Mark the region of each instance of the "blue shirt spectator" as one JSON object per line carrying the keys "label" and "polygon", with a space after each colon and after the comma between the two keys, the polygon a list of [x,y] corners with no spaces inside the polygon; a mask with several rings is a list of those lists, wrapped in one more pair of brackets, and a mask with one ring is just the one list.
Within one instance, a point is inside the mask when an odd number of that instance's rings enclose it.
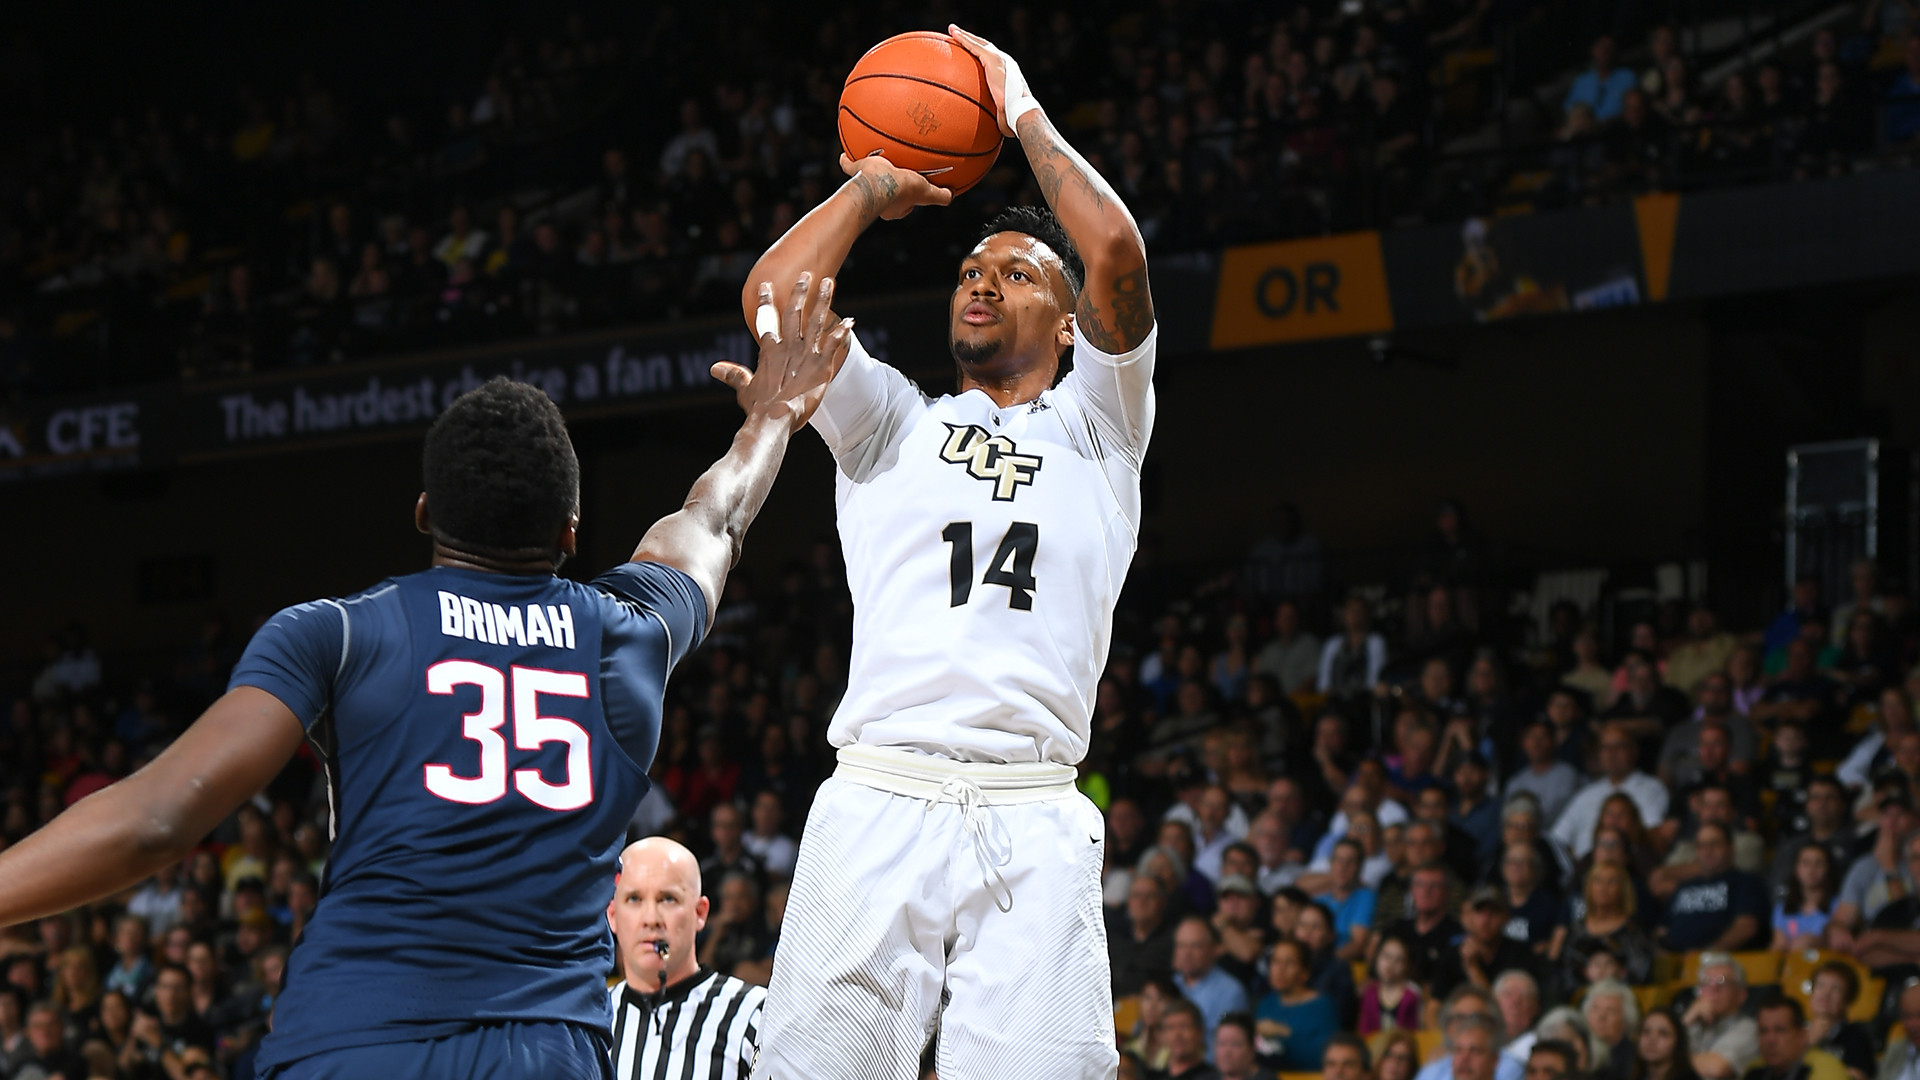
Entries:
{"label": "blue shirt spectator", "polygon": [[1610,36],[1602,36],[1595,41],[1591,50],[1593,66],[1575,78],[1563,103],[1563,112],[1571,111],[1578,104],[1588,105],[1597,121],[1604,123],[1618,117],[1622,111],[1626,94],[1638,84],[1631,71],[1614,66],[1614,42]]}
{"label": "blue shirt spectator", "polygon": [[1174,982],[1183,995],[1198,1008],[1204,1021],[1208,1059],[1212,1057],[1215,1033],[1222,1019],[1230,1013],[1249,1011],[1250,1005],[1245,986],[1217,966],[1218,934],[1207,921],[1198,917],[1189,917],[1181,922],[1175,933],[1173,958]]}

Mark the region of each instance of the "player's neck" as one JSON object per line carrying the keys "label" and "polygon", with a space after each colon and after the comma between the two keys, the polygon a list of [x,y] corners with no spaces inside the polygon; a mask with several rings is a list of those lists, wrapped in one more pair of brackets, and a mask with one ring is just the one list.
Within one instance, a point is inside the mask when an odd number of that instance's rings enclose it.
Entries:
{"label": "player's neck", "polygon": [[551,554],[524,559],[506,559],[455,548],[436,537],[433,544],[432,567],[447,567],[507,575],[549,575],[555,572],[556,566]]}
{"label": "player's neck", "polygon": [[977,376],[963,370],[958,381],[961,394],[973,389],[982,390],[999,408],[1008,408],[1036,400],[1052,385],[1052,371],[1032,370],[1000,377]]}

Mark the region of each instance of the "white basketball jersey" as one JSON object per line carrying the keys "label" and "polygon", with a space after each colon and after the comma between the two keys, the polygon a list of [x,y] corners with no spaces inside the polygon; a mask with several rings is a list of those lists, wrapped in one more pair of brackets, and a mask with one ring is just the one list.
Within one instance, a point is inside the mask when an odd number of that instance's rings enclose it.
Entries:
{"label": "white basketball jersey", "polygon": [[873,360],[856,341],[812,421],[836,456],[838,523],[855,610],[849,686],[829,729],[830,743],[902,747],[965,761],[1078,763],[1086,752],[1095,690],[1108,655],[1113,611],[1134,551],[1140,515],[1139,475],[1153,420],[1152,374],[1158,327],[1135,350],[1115,358],[1077,342],[1072,373],[1036,400],[1001,409],[981,389],[931,400],[895,369]]}

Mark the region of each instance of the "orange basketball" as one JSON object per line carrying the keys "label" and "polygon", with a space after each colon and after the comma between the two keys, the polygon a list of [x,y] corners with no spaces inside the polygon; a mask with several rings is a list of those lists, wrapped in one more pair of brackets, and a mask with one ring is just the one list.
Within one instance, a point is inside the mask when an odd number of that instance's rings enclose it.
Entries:
{"label": "orange basketball", "polygon": [[899,34],[876,45],[856,63],[845,84],[838,109],[838,127],[842,148],[855,160],[879,152],[896,166],[920,172],[936,184],[961,194],[981,180],[996,161],[1003,141],[983,65],[948,34],[922,31]]}

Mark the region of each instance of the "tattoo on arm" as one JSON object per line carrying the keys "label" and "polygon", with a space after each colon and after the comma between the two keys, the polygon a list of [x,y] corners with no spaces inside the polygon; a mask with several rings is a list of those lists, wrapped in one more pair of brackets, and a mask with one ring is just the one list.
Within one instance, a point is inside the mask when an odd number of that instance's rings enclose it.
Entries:
{"label": "tattoo on arm", "polygon": [[1145,340],[1153,325],[1154,313],[1148,286],[1147,269],[1143,266],[1113,279],[1110,315],[1094,304],[1092,288],[1083,289],[1075,319],[1076,330],[1090,344],[1104,353],[1117,354],[1127,352]]}
{"label": "tattoo on arm", "polygon": [[[1034,120],[1023,120],[1019,133],[1041,192],[1072,235],[1074,223],[1104,229],[1123,223],[1127,230],[1133,230],[1131,219],[1115,191],[1064,142],[1044,117],[1034,113]],[[1155,320],[1144,260],[1120,259],[1122,268],[1111,280],[1094,280],[1100,272],[1089,258],[1089,279],[1080,296],[1076,316],[1077,333],[1091,346],[1112,355],[1127,352],[1144,341]],[[1075,203],[1063,213],[1061,203],[1070,180],[1074,190],[1068,201]],[[1099,254],[1082,248],[1083,257]],[[1106,273],[1114,272],[1110,259]]]}
{"label": "tattoo on arm", "polygon": [[1049,205],[1058,211],[1058,200],[1066,177],[1071,176],[1097,212],[1105,212],[1114,196],[1108,186],[1070,151],[1059,139],[1049,124],[1038,121],[1023,127],[1019,138],[1027,151],[1038,183]]}
{"label": "tattoo on arm", "polygon": [[872,224],[898,193],[898,180],[890,174],[871,174],[862,172],[855,175],[850,182],[861,202],[862,227]]}

